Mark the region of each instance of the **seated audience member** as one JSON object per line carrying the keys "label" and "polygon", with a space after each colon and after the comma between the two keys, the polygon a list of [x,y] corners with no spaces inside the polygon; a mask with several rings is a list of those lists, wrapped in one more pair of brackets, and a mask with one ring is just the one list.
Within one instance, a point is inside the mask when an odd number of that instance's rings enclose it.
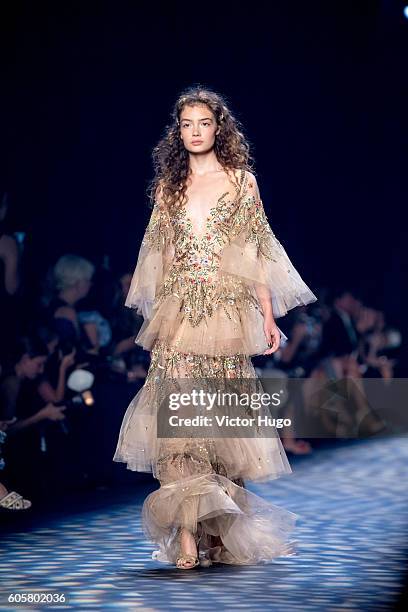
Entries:
{"label": "seated audience member", "polygon": [[22,482],[23,487],[32,487],[35,492],[36,483],[39,479],[42,462],[42,448],[44,437],[44,426],[48,423],[59,421],[65,419],[64,411],[66,406],[55,406],[50,401],[45,405],[36,394],[34,385],[38,377],[43,374],[48,355],[48,348],[35,337],[22,337],[16,344],[11,355],[13,359],[3,368],[0,383],[0,389],[1,421],[9,421],[16,418],[8,427],[8,437],[5,449],[6,465],[5,474],[12,474],[12,482]]}
{"label": "seated audience member", "polygon": [[[9,491],[0,481],[0,511],[14,511],[25,510],[31,507],[31,502],[15,491]],[[7,431],[7,427],[13,423],[15,419],[9,419],[11,420],[4,421],[0,420],[0,470],[4,469],[5,465],[5,462],[2,456],[1,446],[4,444],[7,436],[6,431]]]}
{"label": "seated audience member", "polygon": [[48,307],[48,314],[60,339],[60,345],[66,347],[66,352],[73,348],[90,353],[97,353],[99,349],[98,332],[95,322],[86,322],[81,324],[78,315],[77,305],[90,291],[94,269],[93,264],[87,260],[76,255],[67,254],[59,258],[52,271],[51,289],[52,295]]}
{"label": "seated audience member", "polygon": [[321,342],[322,324],[317,317],[312,314],[312,310],[309,311],[307,306],[301,306],[291,315],[292,323],[288,336],[288,341],[279,349],[279,366],[287,372],[290,377],[307,377],[315,365],[316,357]]}
{"label": "seated audience member", "polygon": [[65,398],[66,382],[69,371],[75,364],[76,351],[75,348],[69,353],[64,355],[59,345],[59,338],[57,333],[50,327],[42,325],[38,327],[36,334],[47,347],[49,355],[44,367],[44,372],[36,380],[36,385],[37,393],[44,402],[59,403]]}
{"label": "seated audience member", "polygon": [[335,290],[332,294],[332,309],[329,318],[324,322],[322,330],[322,336],[319,351],[319,358],[323,358],[334,355],[353,355],[357,356],[359,345],[359,332],[356,325],[362,305],[361,301],[350,291],[345,289]]}
{"label": "seated audience member", "polygon": [[334,437],[351,438],[376,434],[384,430],[385,424],[369,405],[363,383],[361,368],[355,355],[344,354],[339,345],[339,354],[326,357],[316,366],[302,387],[303,399],[306,414],[316,418],[321,424],[324,434]]}
{"label": "seated audience member", "polygon": [[20,286],[20,254],[17,241],[12,233],[7,230],[6,218],[9,208],[9,198],[6,192],[0,193],[0,362],[6,357],[8,348],[17,334],[18,320],[18,293]]}
{"label": "seated audience member", "polygon": [[390,379],[394,377],[394,367],[398,361],[395,358],[395,350],[401,345],[401,334],[395,329],[386,325],[385,318],[385,314],[381,311],[371,308],[363,307],[357,326],[361,334],[359,352],[359,357],[361,365],[361,369],[365,378],[381,378]]}
{"label": "seated audience member", "polygon": [[299,385],[290,385],[290,394],[284,409],[284,418],[290,419],[293,425],[293,429],[285,431],[282,442],[286,450],[295,454],[309,454],[312,450],[311,444],[305,440],[295,438],[295,432],[303,412],[302,399],[300,387],[302,383],[301,379],[307,377],[315,364],[316,356],[321,340],[321,322],[315,317],[310,314],[305,305],[291,315],[292,324],[288,336],[288,341],[279,349],[278,366],[291,378],[299,378]]}
{"label": "seated audience member", "polygon": [[[56,407],[50,402],[36,413],[26,418],[22,418],[16,414],[18,404],[24,390],[25,384],[38,378],[44,371],[45,364],[48,358],[48,349],[42,342],[35,338],[23,337],[16,343],[14,351],[15,360],[13,364],[3,368],[0,383],[0,394],[3,419],[6,415],[6,420],[17,416],[17,421],[8,427],[9,433],[13,433],[22,429],[24,429],[45,419],[58,420],[65,418],[63,412],[63,407]],[[27,405],[26,410],[31,410]]]}
{"label": "seated audience member", "polygon": [[113,337],[112,342],[112,354],[116,357],[122,357],[125,363],[130,376],[133,378],[145,378],[147,374],[148,362],[149,357],[146,352],[139,346],[135,344],[135,338],[143,322],[143,318],[136,313],[135,309],[130,309],[125,306],[125,300],[129,290],[132,276],[131,273],[125,273],[120,277],[118,287],[113,299],[113,305],[111,317],[111,324]]}

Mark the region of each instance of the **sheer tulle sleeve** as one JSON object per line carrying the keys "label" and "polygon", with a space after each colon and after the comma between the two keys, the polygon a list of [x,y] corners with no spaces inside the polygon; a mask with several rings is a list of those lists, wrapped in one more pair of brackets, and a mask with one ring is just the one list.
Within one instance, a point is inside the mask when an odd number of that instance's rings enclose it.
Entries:
{"label": "sheer tulle sleeve", "polygon": [[133,308],[146,319],[151,318],[153,304],[166,272],[174,256],[173,231],[170,222],[168,211],[160,200],[156,199],[149,222],[142,241],[136,266],[132,279],[130,288],[125,303],[126,307]]}
{"label": "sheer tulle sleeve", "polygon": [[273,314],[275,318],[283,316],[292,308],[314,302],[317,298],[305,283],[291,262],[283,246],[276,237],[269,224],[263,205],[256,180],[252,173],[246,172],[246,187],[236,215],[229,244],[223,251],[220,266],[222,272],[239,278],[244,282],[252,287],[260,299],[268,298],[272,301]]}

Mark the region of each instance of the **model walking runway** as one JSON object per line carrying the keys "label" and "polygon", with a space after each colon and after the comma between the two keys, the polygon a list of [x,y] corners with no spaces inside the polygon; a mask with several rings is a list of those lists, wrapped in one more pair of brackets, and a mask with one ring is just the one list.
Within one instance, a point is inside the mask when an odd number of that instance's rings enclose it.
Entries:
{"label": "model walking runway", "polygon": [[[251,437],[230,437],[226,427],[225,435],[212,437],[204,431],[195,436],[186,431],[185,437],[176,436],[169,425],[164,435],[158,433],[158,422],[169,381],[174,381],[173,390],[186,391],[185,381],[196,381],[202,392],[211,392],[213,380],[222,387],[233,378],[241,388],[245,380],[257,378],[250,356],[276,352],[283,336],[274,319],[284,315],[292,308],[315,301],[316,297],[303,281],[270,227],[263,205],[255,176],[249,170],[248,147],[231,112],[217,93],[193,88],[177,100],[173,114],[173,123],[156,149],[157,175],[154,184],[153,210],[141,247],[126,305],[135,308],[146,319],[135,341],[151,353],[151,363],[145,384],[131,403],[124,418],[114,460],[126,463],[129,469],[152,473],[161,483],[160,489],[148,497],[143,506],[143,527],[147,536],[159,546],[154,558],[174,563],[182,569],[190,569],[198,564],[201,552],[205,563],[251,564],[294,553],[289,539],[294,528],[295,514],[269,504],[245,489],[245,481],[274,479],[291,471],[277,431],[265,426],[258,428]],[[254,383],[253,391],[262,391],[261,385]]]}

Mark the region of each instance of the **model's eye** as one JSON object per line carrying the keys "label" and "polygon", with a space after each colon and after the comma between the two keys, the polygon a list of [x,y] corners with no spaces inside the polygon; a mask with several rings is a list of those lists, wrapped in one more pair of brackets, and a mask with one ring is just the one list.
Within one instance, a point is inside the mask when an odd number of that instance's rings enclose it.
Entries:
{"label": "model's eye", "polygon": [[211,124],[208,122],[203,122],[204,127],[205,126],[209,126]]}

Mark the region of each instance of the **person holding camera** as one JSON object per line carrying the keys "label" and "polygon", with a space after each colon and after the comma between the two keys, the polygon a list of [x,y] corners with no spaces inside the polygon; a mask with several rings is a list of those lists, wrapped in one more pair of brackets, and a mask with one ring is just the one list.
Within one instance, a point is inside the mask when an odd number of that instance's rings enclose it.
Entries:
{"label": "person holding camera", "polygon": [[[48,402],[39,409],[37,404],[42,400],[35,395],[35,388],[33,384],[44,371],[45,364],[48,358],[48,347],[35,337],[24,336],[20,338],[16,344],[10,362],[3,367],[0,379],[0,421],[7,424],[7,431],[8,439],[5,447],[6,465],[5,473],[9,475],[13,482],[20,481],[22,485],[34,486],[39,474],[38,467],[41,463],[42,428],[45,423],[61,421],[65,419],[65,406],[55,406],[53,402]],[[6,494],[3,489],[0,495]]]}

